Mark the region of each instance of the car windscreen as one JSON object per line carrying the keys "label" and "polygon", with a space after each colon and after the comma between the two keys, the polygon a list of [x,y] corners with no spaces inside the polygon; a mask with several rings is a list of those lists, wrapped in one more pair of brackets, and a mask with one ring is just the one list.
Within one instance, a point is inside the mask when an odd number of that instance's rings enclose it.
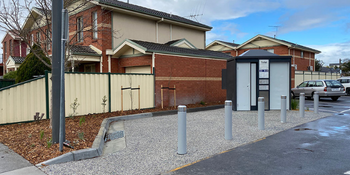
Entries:
{"label": "car windscreen", "polygon": [[336,88],[338,88],[342,86],[340,82],[335,80],[326,80],[325,82],[327,87]]}

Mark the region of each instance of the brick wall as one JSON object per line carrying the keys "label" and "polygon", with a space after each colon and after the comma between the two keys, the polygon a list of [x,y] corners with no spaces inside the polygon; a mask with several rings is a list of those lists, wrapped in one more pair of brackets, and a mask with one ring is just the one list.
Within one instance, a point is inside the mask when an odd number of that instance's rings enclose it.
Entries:
{"label": "brick wall", "polygon": [[[226,69],[226,61],[220,60],[204,59],[163,55],[156,55],[155,63],[156,85],[156,106],[160,106],[161,102],[161,84],[164,87],[172,87],[176,86],[176,91],[177,105],[182,104],[198,103],[202,101],[207,102],[215,102],[219,101],[223,102],[226,98],[226,90],[221,89],[221,73],[222,69]],[[174,105],[174,98],[173,91],[164,90],[164,106]],[[209,78],[206,81],[205,78]]]}

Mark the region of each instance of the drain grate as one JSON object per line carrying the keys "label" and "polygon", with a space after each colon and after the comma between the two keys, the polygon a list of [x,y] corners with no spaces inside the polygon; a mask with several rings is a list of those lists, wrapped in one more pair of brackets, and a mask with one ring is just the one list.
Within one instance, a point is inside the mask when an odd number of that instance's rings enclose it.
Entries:
{"label": "drain grate", "polygon": [[117,139],[125,137],[124,136],[124,131],[118,131],[108,134],[106,134],[105,138],[105,142],[106,142]]}
{"label": "drain grate", "polygon": [[309,128],[297,128],[293,130],[298,131],[309,130],[313,130]]}

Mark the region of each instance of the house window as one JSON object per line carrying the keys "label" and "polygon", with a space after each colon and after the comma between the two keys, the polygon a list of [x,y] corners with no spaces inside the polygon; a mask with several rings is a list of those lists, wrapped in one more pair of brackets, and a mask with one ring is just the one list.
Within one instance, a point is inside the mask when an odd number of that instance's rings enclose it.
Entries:
{"label": "house window", "polygon": [[93,23],[92,29],[93,35],[93,39],[97,39],[98,38],[98,34],[97,29],[98,29],[97,24],[97,12],[93,12],[92,15],[92,25]]}
{"label": "house window", "polygon": [[271,52],[269,53],[274,53],[274,49],[266,49],[266,51]]}
{"label": "house window", "polygon": [[40,42],[40,32],[37,32],[36,35],[36,40],[39,45]]}
{"label": "house window", "polygon": [[301,52],[301,58],[305,57],[304,56],[304,54],[302,50]]}
{"label": "house window", "polygon": [[9,55],[12,56],[13,54],[13,40],[10,40],[9,43],[9,47],[10,51]]}
{"label": "house window", "polygon": [[77,20],[77,42],[83,42],[83,19],[82,17],[78,17]]}
{"label": "house window", "polygon": [[50,40],[51,36],[49,31],[47,28],[45,32],[46,32],[46,49],[47,51],[50,50],[50,46],[51,48],[50,44]]}
{"label": "house window", "polygon": [[3,45],[4,45],[4,56],[6,60],[7,48],[7,43],[5,41]]}
{"label": "house window", "polygon": [[31,34],[31,46],[33,46],[34,42],[34,34]]}

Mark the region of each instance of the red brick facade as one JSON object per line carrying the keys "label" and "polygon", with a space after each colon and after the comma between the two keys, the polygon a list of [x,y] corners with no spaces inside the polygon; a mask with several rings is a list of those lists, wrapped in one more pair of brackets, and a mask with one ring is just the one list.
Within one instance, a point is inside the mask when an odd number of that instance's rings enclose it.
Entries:
{"label": "red brick facade", "polygon": [[[10,56],[15,57],[25,57],[26,55],[26,48],[27,48],[26,44],[19,39],[20,38],[15,38],[8,33],[7,33],[4,38],[2,42],[3,52],[2,59],[3,57],[3,67],[2,74],[6,74],[7,70],[6,63],[8,59]],[[12,72],[12,69],[11,70]]]}

